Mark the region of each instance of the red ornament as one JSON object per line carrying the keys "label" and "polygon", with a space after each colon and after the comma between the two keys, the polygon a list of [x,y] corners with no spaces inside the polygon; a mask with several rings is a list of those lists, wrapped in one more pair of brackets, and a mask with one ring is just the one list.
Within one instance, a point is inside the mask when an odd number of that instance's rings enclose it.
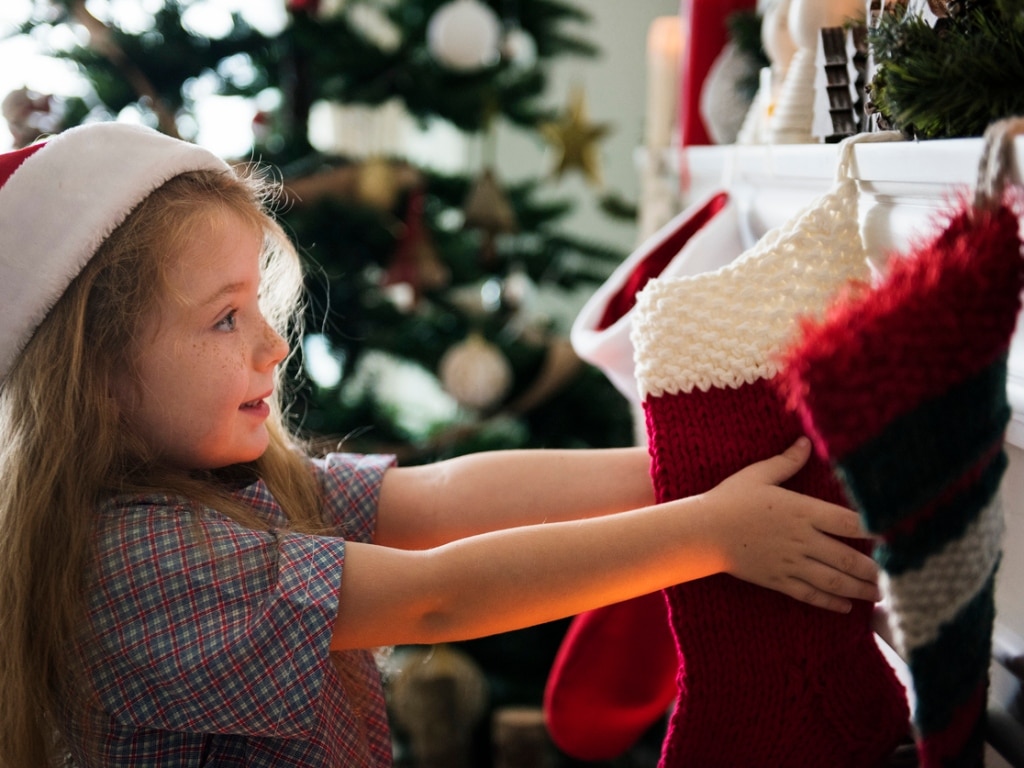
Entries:
{"label": "red ornament", "polygon": [[700,101],[705,79],[712,66],[729,39],[728,17],[737,12],[752,9],[755,4],[754,0],[682,0],[681,11],[684,20],[686,40],[684,46],[680,103],[681,142],[683,146],[714,144],[700,113]]}
{"label": "red ornament", "polygon": [[395,253],[382,279],[383,287],[405,284],[411,287],[413,306],[417,303],[423,291],[436,289],[444,285],[448,278],[448,271],[438,256],[423,218],[424,214],[425,191],[421,188],[416,188],[410,195],[406,210],[403,233],[400,239]]}
{"label": "red ornament", "polygon": [[306,14],[314,16],[319,12],[320,0],[286,0],[286,7],[289,12],[293,14]]}

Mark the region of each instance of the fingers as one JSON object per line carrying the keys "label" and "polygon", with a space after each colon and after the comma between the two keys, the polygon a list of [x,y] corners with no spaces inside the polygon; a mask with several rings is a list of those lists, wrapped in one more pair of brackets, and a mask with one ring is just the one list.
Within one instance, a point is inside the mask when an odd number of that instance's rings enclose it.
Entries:
{"label": "fingers", "polygon": [[802,582],[794,582],[792,589],[780,589],[781,592],[795,599],[815,607],[839,613],[850,613],[853,605],[851,601],[814,588]]}
{"label": "fingers", "polygon": [[843,613],[849,612],[852,608],[852,600],[861,600],[876,603],[881,597],[878,586],[872,582],[864,581],[822,566],[820,571],[808,574],[808,580],[793,579],[779,590],[798,600],[816,607]]}
{"label": "fingers", "polygon": [[859,514],[842,506],[833,504],[827,505],[821,502],[819,506],[820,514],[815,520],[815,527],[824,533],[846,538],[855,538],[864,539],[873,538],[871,533],[864,530]]}
{"label": "fingers", "polygon": [[782,591],[799,600],[828,610],[847,612],[852,608],[851,600],[863,600],[875,603],[881,599],[881,593],[877,583],[878,566],[870,557],[838,541],[829,538],[815,553],[816,559],[806,559],[798,576],[793,577],[783,586]]}
{"label": "fingers", "polygon": [[879,573],[878,565],[871,557],[841,542],[829,537],[822,541],[813,556],[818,561],[824,566],[847,575],[855,579],[873,584],[877,584]]}
{"label": "fingers", "polygon": [[[876,602],[882,598],[877,586],[879,568],[871,557],[839,539],[870,539],[870,534],[864,531],[859,514],[840,505],[778,487],[804,467],[812,451],[811,441],[803,436],[781,454],[752,465],[734,475],[720,486],[723,503],[738,500],[740,513],[751,513],[750,498],[759,499],[755,515],[739,514],[726,529],[722,539],[726,544],[728,571],[746,580],[774,589],[802,602],[831,611],[849,612],[855,599]],[[759,489],[753,498],[750,488]]]}
{"label": "fingers", "polygon": [[765,483],[776,485],[786,481],[798,472],[806,463],[811,453],[811,444],[809,439],[802,436],[781,454],[751,465],[747,470],[757,473]]}

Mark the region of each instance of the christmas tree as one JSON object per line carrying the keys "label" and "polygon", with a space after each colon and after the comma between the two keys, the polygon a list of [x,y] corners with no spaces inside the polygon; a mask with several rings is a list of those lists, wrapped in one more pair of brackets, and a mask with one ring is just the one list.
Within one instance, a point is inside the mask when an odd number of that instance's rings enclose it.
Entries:
{"label": "christmas tree", "polygon": [[[595,146],[605,129],[587,121],[583,93],[576,94],[563,115],[540,105],[547,86],[546,64],[558,56],[596,54],[589,42],[566,30],[569,22],[586,22],[584,11],[556,0],[520,1],[503,17],[479,0],[349,0],[339,3],[293,0],[283,9],[280,29],[261,28],[240,10],[214,24],[201,16],[213,4],[196,0],[163,0],[146,22],[122,20],[114,3],[95,13],[81,0],[37,3],[18,32],[53,42],[52,54],[75,62],[90,86],[86,95],[10,93],[4,114],[20,143],[85,120],[134,118],[186,139],[202,141],[202,100],[210,95],[231,96],[250,105],[253,117],[246,137],[252,144],[234,159],[255,159],[281,176],[287,194],[280,214],[308,260],[310,303],[293,412],[296,426],[329,449],[343,439],[348,450],[395,452],[407,465],[487,448],[622,445],[633,440],[628,409],[600,373],[579,362],[566,341],[566,308],[599,284],[624,254],[558,230],[573,203],[550,194],[557,175],[578,172],[598,179]],[[481,148],[478,161],[456,170],[417,165],[395,143],[379,140],[399,114],[414,125],[445,124]],[[494,171],[495,123],[500,120],[535,134],[559,155],[551,175],[506,186]],[[311,142],[311,116],[318,114],[356,125],[347,140],[325,148]]]}
{"label": "christmas tree", "polygon": [[[255,19],[250,8],[211,16],[210,0],[153,0],[140,17],[139,6],[54,0],[35,3],[16,34],[32,35],[53,56],[74,62],[88,86],[78,94],[38,94],[21,88],[4,99],[4,114],[18,145],[87,120],[135,119],[182,138],[201,142],[211,121],[203,114],[204,98],[228,96],[247,106],[252,119],[242,127],[241,147],[228,159],[258,161],[280,177],[285,192],[279,214],[308,264],[310,302],[301,354],[296,357],[295,425],[324,449],[393,452],[406,465],[489,448],[615,446],[634,442],[630,408],[602,374],[579,361],[566,339],[572,310],[620,263],[623,253],[564,233],[558,225],[574,204],[556,195],[559,175],[581,173],[599,190],[596,145],[606,128],[588,120],[584,92],[572,93],[565,111],[544,108],[548,63],[561,56],[593,56],[593,46],[568,27],[589,20],[582,9],[560,1],[434,0],[283,0],[275,22]],[[558,623],[462,645],[488,673],[492,704],[540,702],[540,691],[565,623]],[[454,169],[418,163],[385,137],[397,122],[423,129],[441,124],[478,149],[476,161]],[[506,185],[495,171],[497,121],[534,134],[557,155],[547,176]],[[314,141],[316,119],[331,119],[336,143]]]}

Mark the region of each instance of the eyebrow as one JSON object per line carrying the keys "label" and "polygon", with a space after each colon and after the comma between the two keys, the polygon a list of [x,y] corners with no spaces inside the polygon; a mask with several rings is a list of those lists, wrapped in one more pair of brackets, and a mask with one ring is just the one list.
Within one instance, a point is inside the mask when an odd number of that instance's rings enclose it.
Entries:
{"label": "eyebrow", "polygon": [[248,281],[236,281],[225,285],[219,288],[205,299],[199,302],[198,306],[204,307],[213,304],[226,296],[243,291],[247,288]]}

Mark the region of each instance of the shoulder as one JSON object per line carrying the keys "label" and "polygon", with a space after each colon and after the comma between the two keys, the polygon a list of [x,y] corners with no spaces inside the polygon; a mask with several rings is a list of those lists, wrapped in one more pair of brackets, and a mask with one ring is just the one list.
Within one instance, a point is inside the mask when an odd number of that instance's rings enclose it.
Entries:
{"label": "shoulder", "polygon": [[395,465],[396,459],[393,455],[345,453],[328,453],[322,458],[313,460],[313,465],[325,490],[332,490],[339,486],[355,484],[367,487],[380,484],[385,471]]}
{"label": "shoulder", "polygon": [[395,457],[388,455],[341,453],[332,453],[313,462],[320,482],[326,515],[329,523],[342,528],[342,534],[357,540],[365,539],[370,536],[375,525],[377,510],[384,473],[395,464]]}
{"label": "shoulder", "polygon": [[252,512],[266,522],[266,529],[258,530],[239,523],[220,511],[187,497],[158,491],[115,496],[101,503],[97,511],[94,538],[97,554],[112,561],[155,558],[168,560],[174,554],[187,559],[189,552],[200,542],[206,550],[236,550],[239,546],[248,547],[253,539],[265,539],[273,530],[285,527],[287,522],[282,512],[265,489],[253,491],[259,499],[246,500]]}

